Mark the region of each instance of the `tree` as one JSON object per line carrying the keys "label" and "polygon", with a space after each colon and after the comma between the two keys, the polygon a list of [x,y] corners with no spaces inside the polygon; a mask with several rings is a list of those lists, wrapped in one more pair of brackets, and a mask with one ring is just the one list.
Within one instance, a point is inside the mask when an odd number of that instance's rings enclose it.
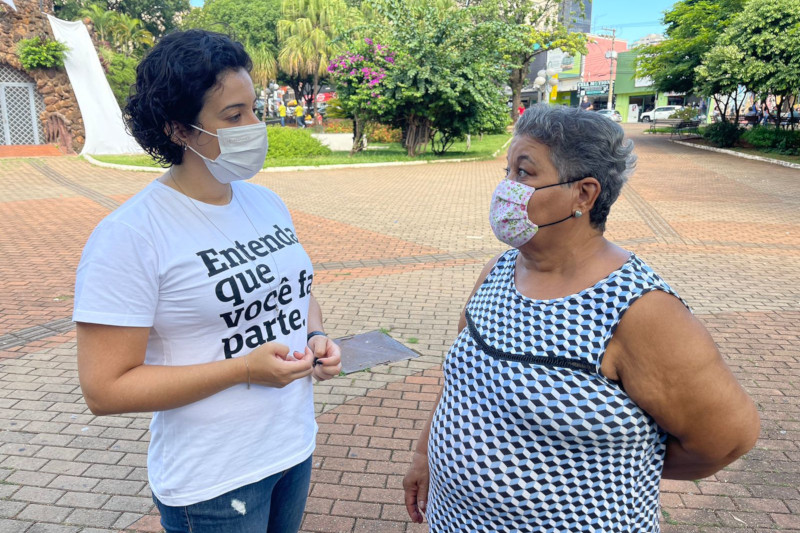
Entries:
{"label": "tree", "polygon": [[733,45],[716,45],[703,56],[703,62],[695,70],[695,91],[705,95],[711,95],[715,102],[715,107],[720,111],[720,117],[723,122],[728,122],[728,112],[731,108],[734,113],[733,124],[738,124],[740,107],[744,102],[744,93],[741,86],[743,78],[742,62],[745,55]]}
{"label": "tree", "polygon": [[[281,8],[282,16],[278,23],[278,35],[280,46],[277,60],[280,67],[297,86],[293,86],[299,105],[301,90],[306,99],[311,99],[316,112],[316,97],[319,91],[321,78],[325,78],[331,58],[342,52],[344,43],[335,41],[349,26],[360,18],[360,13],[357,9],[351,8],[342,0],[283,0]],[[301,89],[300,81],[307,80],[303,85],[305,90]]]}
{"label": "tree", "polygon": [[493,36],[494,45],[500,64],[507,68],[509,73],[507,82],[512,92],[511,119],[516,122],[521,101],[521,93],[529,73],[531,63],[538,54],[551,50],[560,49],[569,54],[586,53],[586,35],[579,33],[570,33],[559,19],[560,5],[562,0],[484,0],[471,3],[477,6],[478,19],[483,21],[487,32]]}
{"label": "tree", "polygon": [[277,26],[278,21],[281,17],[281,0],[207,0],[202,8],[193,9],[184,19],[181,25],[182,29],[200,28],[229,34],[237,40],[243,43],[249,43],[255,47],[264,47],[275,58],[278,53]]}
{"label": "tree", "polygon": [[[257,90],[266,89],[270,81],[277,78],[278,73],[276,60],[267,43],[261,43],[254,45],[251,43],[246,43],[246,49],[252,61],[252,69],[250,74]],[[262,112],[262,121],[266,119],[268,108],[265,102]]]}
{"label": "tree", "polygon": [[729,50],[731,61],[737,61],[735,73],[738,80],[750,90],[765,97],[773,94],[779,103],[772,109],[776,125],[780,125],[781,109],[784,105],[792,110],[800,84],[800,11],[796,0],[759,0],[748,2],[741,13],[735,17],[719,40],[720,45],[703,57],[703,65],[710,76],[717,78],[721,75],[714,72],[714,63],[721,50]]}
{"label": "tree", "polygon": [[111,26],[112,42],[115,49],[120,52],[129,57],[133,55],[137,52],[153,46],[154,42],[153,35],[145,29],[142,23],[139,19],[133,18],[123,13],[116,16]]}
{"label": "tree", "polygon": [[79,13],[81,17],[90,19],[95,30],[101,42],[108,43],[111,37],[113,29],[117,22],[118,13],[109,10],[103,7],[99,4],[91,4],[81,9]]}
{"label": "tree", "polygon": [[386,116],[391,106],[383,93],[385,77],[394,66],[394,55],[387,47],[366,37],[354,50],[337,57],[330,62],[327,70],[332,79],[336,83],[339,105],[344,114],[353,119],[353,143],[350,154],[362,151],[364,147],[363,139],[370,122],[377,121]]}
{"label": "tree", "polygon": [[493,42],[487,39],[488,33],[472,19],[473,11],[462,9],[452,0],[366,0],[362,8],[369,23],[365,30],[396,53],[394,63],[382,85],[382,91],[387,107],[379,119],[401,129],[403,133],[403,143],[410,156],[417,156],[434,140],[434,151],[443,152],[456,139],[470,132],[477,133],[492,123],[491,116],[502,122],[507,114],[499,81],[506,76],[495,60]]}
{"label": "tree", "polygon": [[[652,77],[655,88],[661,92],[674,92],[684,94],[693,94],[698,86],[696,68],[700,65],[703,55],[714,47],[719,37],[730,23],[735,15],[741,11],[745,0],[682,0],[674,4],[673,8],[665,13],[664,22],[667,26],[666,32],[668,39],[660,43],[643,48],[637,56],[636,69],[638,75]],[[714,93],[703,93],[708,96]]]}
{"label": "tree", "polygon": [[149,31],[153,36],[158,37],[165,35],[177,27],[179,16],[190,11],[190,5],[189,0],[108,0],[108,8],[141,20],[145,30]]}

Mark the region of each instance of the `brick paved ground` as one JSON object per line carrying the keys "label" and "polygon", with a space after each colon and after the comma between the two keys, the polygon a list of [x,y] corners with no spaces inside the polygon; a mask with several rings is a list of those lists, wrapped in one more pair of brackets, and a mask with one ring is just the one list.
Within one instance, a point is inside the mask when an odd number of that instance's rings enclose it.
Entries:
{"label": "brick paved ground", "polygon": [[[413,360],[376,367],[316,386],[319,438],[311,492],[303,532],[425,532],[428,528],[407,523],[399,486],[415,439],[438,391],[441,358],[455,335],[458,314],[482,264],[501,249],[487,223],[488,201],[504,164],[499,160],[489,162],[265,174],[254,180],[275,189],[292,209],[300,236],[316,265],[315,292],[323,305],[330,334],[340,336],[382,328],[421,354]],[[716,476],[696,482],[664,482],[662,498],[665,533],[800,531],[800,223],[800,171],[677,146],[663,137],[642,136],[640,126],[625,125],[638,144],[639,170],[612,211],[607,236],[643,257],[684,296],[715,337],[731,367],[759,404],[764,430],[755,450]],[[76,375],[74,331],[69,323],[75,266],[89,232],[104,215],[155,177],[151,174],[98,169],[75,158],[0,159],[0,491],[0,532],[160,531],[145,479],[148,415],[93,417],[81,398]]]}

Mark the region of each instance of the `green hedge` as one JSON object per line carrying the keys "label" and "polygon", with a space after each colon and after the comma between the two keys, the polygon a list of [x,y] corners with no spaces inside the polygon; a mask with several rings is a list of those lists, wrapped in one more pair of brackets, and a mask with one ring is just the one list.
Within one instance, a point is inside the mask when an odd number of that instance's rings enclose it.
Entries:
{"label": "green hedge", "polygon": [[312,137],[310,130],[275,126],[271,126],[267,128],[269,141],[269,147],[267,160],[273,159],[311,156],[326,155],[331,154],[331,150],[316,139]]}
{"label": "green hedge", "polygon": [[733,147],[736,143],[743,132],[736,124],[728,122],[719,122],[710,125],[701,131],[703,136],[716,146],[726,148]]}
{"label": "green hedge", "polygon": [[778,129],[773,126],[758,126],[744,132],[741,137],[741,141],[756,148],[766,151],[780,153],[788,155],[800,155],[800,131],[794,130]]}

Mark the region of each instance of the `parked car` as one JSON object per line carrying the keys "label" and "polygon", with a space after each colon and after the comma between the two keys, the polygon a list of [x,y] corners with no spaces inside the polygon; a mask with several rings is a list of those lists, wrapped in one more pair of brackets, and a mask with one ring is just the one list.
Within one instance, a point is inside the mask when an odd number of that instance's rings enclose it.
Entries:
{"label": "parked car", "polygon": [[602,115],[616,122],[621,122],[622,120],[621,114],[617,110],[611,109],[602,109],[597,111],[597,113]]}
{"label": "parked car", "polygon": [[646,122],[657,120],[670,118],[670,116],[677,111],[682,110],[684,106],[670,105],[668,106],[660,106],[650,111],[642,113],[639,121]]}

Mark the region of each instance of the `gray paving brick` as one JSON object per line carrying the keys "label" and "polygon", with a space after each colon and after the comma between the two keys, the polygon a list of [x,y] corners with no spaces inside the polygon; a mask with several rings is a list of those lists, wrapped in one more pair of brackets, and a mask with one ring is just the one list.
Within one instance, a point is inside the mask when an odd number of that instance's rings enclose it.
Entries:
{"label": "gray paving brick", "polygon": [[136,522],[142,518],[142,514],[138,513],[124,512],[116,521],[113,525],[113,529],[125,529],[130,527]]}
{"label": "gray paving brick", "polygon": [[8,456],[0,465],[5,468],[10,468],[20,470],[37,471],[48,461],[46,459],[18,456]]}
{"label": "gray paving brick", "polygon": [[43,488],[44,487],[29,487],[25,486],[16,491],[13,497],[14,500],[46,504],[55,502],[64,494],[63,490]]}
{"label": "gray paving brick", "polygon": [[76,533],[81,530],[79,527],[53,524],[39,523],[35,523],[24,533]]}
{"label": "gray paving brick", "polygon": [[79,476],[86,472],[90,466],[88,463],[78,463],[69,461],[55,460],[51,460],[41,468],[41,472],[47,472],[57,474],[62,474],[66,475]]}
{"label": "gray paving brick", "polygon": [[129,496],[121,496],[117,495],[112,497],[109,501],[104,504],[103,508],[109,510],[131,512],[145,514],[154,506],[153,500],[149,498]]}
{"label": "gray paving brick", "polygon": [[50,446],[67,446],[75,437],[68,435],[58,435],[54,434],[40,433],[31,438],[29,442],[31,444]]}
{"label": "gray paving brick", "polygon": [[97,463],[108,465],[113,465],[119,462],[124,454],[120,452],[107,451],[101,450],[83,450],[75,460],[80,462]]}
{"label": "gray paving brick", "polygon": [[110,496],[106,494],[97,493],[77,492],[70,491],[65,493],[56,503],[60,506],[65,507],[75,507],[95,509],[101,508],[105,502],[109,500]]}
{"label": "gray paving brick", "polygon": [[147,485],[144,482],[135,480],[126,480],[104,479],[95,486],[93,492],[109,494],[130,495],[136,495]]}
{"label": "gray paving brick", "polygon": [[62,523],[71,511],[69,508],[59,507],[51,505],[29,504],[25,509],[18,514],[17,518],[25,520],[38,521],[56,523]]}
{"label": "gray paving brick", "polygon": [[114,445],[115,441],[114,439],[106,438],[102,438],[94,436],[78,436],[73,438],[69,446],[72,448],[99,450],[107,450]]}
{"label": "gray paving brick", "polygon": [[73,448],[69,448],[62,446],[44,446],[37,451],[35,455],[37,458],[50,459],[69,461],[75,459],[81,452],[81,450]]}
{"label": "gray paving brick", "polygon": [[89,491],[99,484],[101,480],[87,477],[80,477],[64,475],[60,475],[56,477],[53,474],[54,478],[48,485],[48,487],[73,491]]}
{"label": "gray paving brick", "polygon": [[0,519],[0,530],[4,533],[25,533],[32,524],[31,522],[26,522],[18,520]]}
{"label": "gray paving brick", "polygon": [[6,443],[0,447],[0,453],[7,455],[14,455],[28,457],[35,455],[41,447],[33,445],[17,443]]}
{"label": "gray paving brick", "polygon": [[126,479],[133,470],[133,467],[101,464],[93,464],[85,471],[85,475],[99,478],[122,479]]}
{"label": "gray paving brick", "polygon": [[75,509],[65,520],[66,523],[71,524],[103,528],[112,526],[121,513],[112,511],[81,509]]}
{"label": "gray paving brick", "polygon": [[4,481],[20,485],[44,487],[51,483],[56,476],[53,474],[49,473],[26,471],[21,470],[19,471],[15,471],[6,478]]}
{"label": "gray paving brick", "polygon": [[15,517],[19,512],[27,506],[27,503],[22,502],[10,501],[6,501],[0,500],[0,517],[7,518]]}

